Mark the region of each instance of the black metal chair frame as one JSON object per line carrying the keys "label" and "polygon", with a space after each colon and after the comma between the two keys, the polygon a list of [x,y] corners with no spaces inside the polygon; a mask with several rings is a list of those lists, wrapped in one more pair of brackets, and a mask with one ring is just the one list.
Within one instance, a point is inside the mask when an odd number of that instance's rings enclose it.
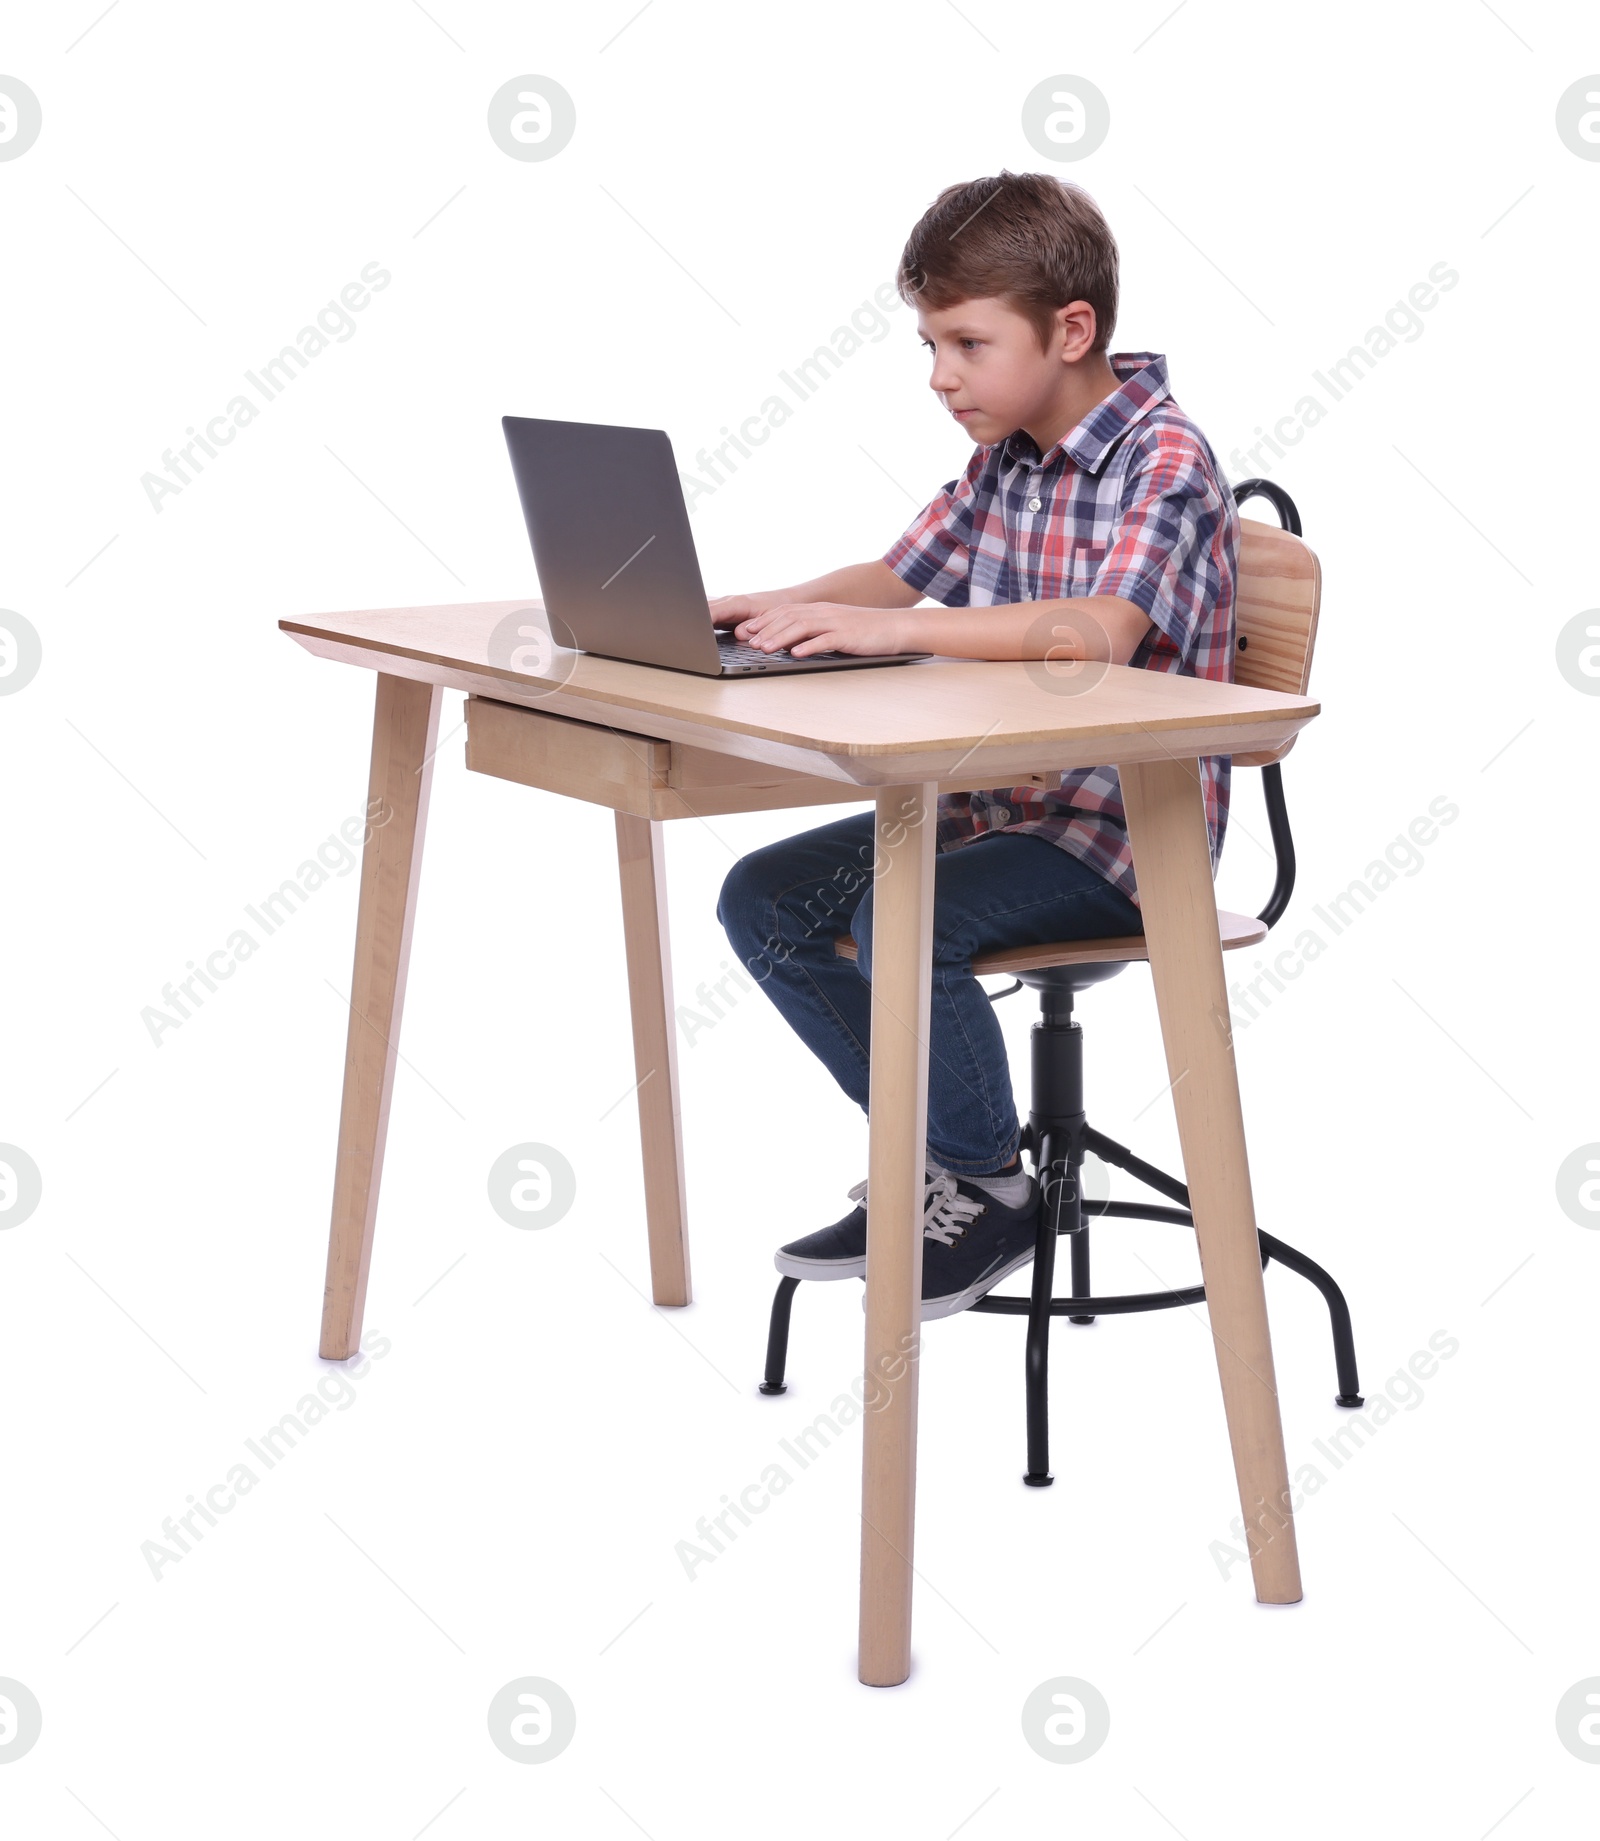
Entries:
{"label": "black metal chair frame", "polygon": [[[1064,1315],[1072,1325],[1091,1325],[1099,1317],[1192,1306],[1205,1301],[1204,1285],[1100,1297],[1091,1294],[1089,1220],[1123,1218],[1193,1226],[1187,1186],[1088,1124],[1084,1104],[1081,1026],[1073,1019],[1073,996],[1139,961],[1109,961],[1020,972],[1011,987],[988,995],[994,1003],[1028,986],[1040,992],[1041,1018],[1031,1031],[1032,1071],[1031,1107],[1020,1145],[1031,1156],[1044,1199],[1028,1297],[988,1294],[970,1307],[975,1312],[1023,1316],[1028,1318],[1025,1363],[1028,1467],[1023,1480],[1031,1486],[1049,1486],[1048,1369],[1051,1318]],[[1329,1310],[1338,1385],[1336,1405],[1362,1407],[1349,1307],[1337,1283],[1320,1265],[1274,1236],[1258,1230],[1262,1267],[1273,1260],[1317,1287]],[[1275,884],[1259,918],[1270,930],[1289,905],[1297,868],[1278,762],[1263,766],[1263,785],[1276,865]],[[1167,1199],[1169,1205],[1083,1198],[1080,1171],[1088,1151]],[[792,1301],[800,1281],[785,1275],[777,1287],[769,1327],[763,1394],[783,1394]],[[1290,496],[1270,480],[1254,477],[1233,488],[1236,506],[1257,495],[1272,502],[1283,528],[1300,537],[1300,516]],[[1071,1238],[1071,1296],[1054,1296],[1055,1242],[1063,1233]]]}

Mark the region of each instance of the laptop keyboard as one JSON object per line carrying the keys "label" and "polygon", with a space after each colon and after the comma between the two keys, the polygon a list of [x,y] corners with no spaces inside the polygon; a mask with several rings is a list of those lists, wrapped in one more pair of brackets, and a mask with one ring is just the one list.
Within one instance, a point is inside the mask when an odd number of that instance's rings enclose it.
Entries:
{"label": "laptop keyboard", "polygon": [[[751,663],[761,664],[793,657],[789,649],[764,650],[746,643],[718,637],[719,656],[724,662]],[[807,658],[827,659],[844,656],[839,650],[803,655]]]}

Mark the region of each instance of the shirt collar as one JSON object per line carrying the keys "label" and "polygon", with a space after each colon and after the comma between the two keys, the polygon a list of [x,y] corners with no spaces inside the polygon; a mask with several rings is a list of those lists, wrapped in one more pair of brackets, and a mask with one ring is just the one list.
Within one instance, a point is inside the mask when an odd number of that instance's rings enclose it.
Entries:
{"label": "shirt collar", "polygon": [[1151,351],[1108,353],[1109,362],[1120,383],[1114,392],[1095,406],[1083,420],[1061,437],[1047,453],[1041,456],[1032,437],[1020,428],[1001,443],[1007,457],[1039,466],[1047,465],[1063,450],[1084,471],[1094,473],[1127,430],[1170,394],[1166,356]]}

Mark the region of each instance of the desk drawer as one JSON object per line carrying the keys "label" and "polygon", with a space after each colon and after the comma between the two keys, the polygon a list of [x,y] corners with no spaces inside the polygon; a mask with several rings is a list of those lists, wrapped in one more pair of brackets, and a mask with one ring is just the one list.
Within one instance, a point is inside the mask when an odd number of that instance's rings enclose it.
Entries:
{"label": "desk drawer", "polygon": [[466,704],[467,731],[466,762],[469,769],[648,818],[665,819],[832,803],[870,803],[873,789],[815,777],[689,745],[641,735],[556,714],[469,695]]}

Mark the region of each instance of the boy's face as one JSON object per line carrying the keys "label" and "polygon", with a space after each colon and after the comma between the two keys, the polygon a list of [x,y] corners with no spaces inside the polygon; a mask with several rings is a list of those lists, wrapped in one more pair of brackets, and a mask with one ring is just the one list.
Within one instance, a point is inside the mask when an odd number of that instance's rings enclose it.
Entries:
{"label": "boy's face", "polygon": [[[1063,386],[1066,361],[1074,357],[1072,322],[1056,324],[1048,350],[1041,351],[1032,322],[996,297],[963,301],[945,309],[920,309],[917,320],[920,337],[933,356],[930,386],[978,445],[995,444],[1019,428],[1033,429],[1051,420]],[[1092,343],[1093,312],[1078,302],[1077,315],[1088,314],[1089,332],[1079,343]]]}

